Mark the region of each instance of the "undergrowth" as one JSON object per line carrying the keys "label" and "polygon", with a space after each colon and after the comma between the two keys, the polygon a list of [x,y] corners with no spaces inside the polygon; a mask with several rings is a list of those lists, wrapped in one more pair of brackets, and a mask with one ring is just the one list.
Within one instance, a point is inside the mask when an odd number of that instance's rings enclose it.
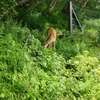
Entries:
{"label": "undergrowth", "polygon": [[[98,52],[99,54],[99,49],[96,48],[97,47],[99,48],[99,31],[94,29],[95,30],[90,29],[83,33],[76,31],[72,34],[70,34],[62,28],[62,30],[60,30],[56,28],[58,37],[57,36],[56,49],[54,50],[51,48],[44,49],[41,45],[41,42],[44,41],[45,37],[45,33],[47,26],[46,27],[43,32],[37,29],[33,30],[30,31],[28,27],[22,27],[21,23],[19,24],[18,24],[12,20],[8,20],[10,21],[1,22],[0,31],[0,99],[3,100],[72,100],[76,99],[81,100],[99,100],[100,98],[99,93],[100,95],[100,87],[99,83],[100,83],[99,79],[100,73],[100,66],[99,55],[97,56]],[[62,32],[63,37],[59,37],[59,33],[61,33]],[[95,49],[97,52],[92,51]]]}
{"label": "undergrowth", "polygon": [[[65,62],[65,61],[63,57],[59,55],[55,52],[51,50],[44,50],[39,40],[35,38],[34,39],[34,35],[30,35],[32,36],[26,41],[25,42],[24,37],[28,35],[29,30],[28,29],[24,27],[25,28],[20,27],[15,24],[15,25],[10,26],[10,29],[4,32],[5,28],[6,27],[2,25],[1,30],[2,34],[0,34],[0,42],[1,40],[0,47],[0,81],[0,99],[3,100],[7,99],[6,100],[10,99],[11,100],[33,100],[40,99],[42,100],[47,99],[49,100],[59,98],[64,98],[64,94],[66,87],[65,83],[66,81],[64,76],[63,76],[65,72],[65,66],[64,68]],[[16,31],[16,32],[14,31],[15,29]]]}

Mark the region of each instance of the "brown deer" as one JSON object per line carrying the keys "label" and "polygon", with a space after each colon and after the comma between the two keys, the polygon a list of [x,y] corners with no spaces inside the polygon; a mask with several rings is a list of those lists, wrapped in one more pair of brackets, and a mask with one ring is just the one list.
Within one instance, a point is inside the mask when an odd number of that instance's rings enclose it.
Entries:
{"label": "brown deer", "polygon": [[49,27],[47,31],[47,35],[48,37],[46,41],[41,44],[46,48],[51,45],[52,47],[55,46],[56,38],[56,31],[53,29],[55,28]]}

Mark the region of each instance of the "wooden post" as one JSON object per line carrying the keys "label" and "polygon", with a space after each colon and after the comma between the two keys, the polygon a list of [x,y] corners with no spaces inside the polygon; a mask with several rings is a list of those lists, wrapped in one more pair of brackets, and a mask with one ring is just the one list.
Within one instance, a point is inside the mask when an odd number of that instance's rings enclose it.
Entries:
{"label": "wooden post", "polygon": [[71,34],[73,31],[73,18],[74,18],[77,25],[82,32],[83,32],[82,26],[81,25],[75,12],[72,6],[72,2],[70,2],[72,1],[68,2],[68,29]]}
{"label": "wooden post", "polygon": [[68,16],[68,28],[70,33],[72,33],[73,29],[72,24],[72,2],[70,2],[72,1],[68,2],[68,13],[69,11]]}

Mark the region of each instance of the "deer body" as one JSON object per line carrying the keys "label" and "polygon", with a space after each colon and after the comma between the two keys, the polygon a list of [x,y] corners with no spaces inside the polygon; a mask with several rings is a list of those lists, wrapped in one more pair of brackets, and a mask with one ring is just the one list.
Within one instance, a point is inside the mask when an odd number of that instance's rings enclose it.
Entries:
{"label": "deer body", "polygon": [[44,41],[42,45],[46,48],[50,45],[54,46],[56,41],[56,31],[53,29],[55,28],[49,27],[47,31],[47,35],[48,37],[46,41],[45,42]]}

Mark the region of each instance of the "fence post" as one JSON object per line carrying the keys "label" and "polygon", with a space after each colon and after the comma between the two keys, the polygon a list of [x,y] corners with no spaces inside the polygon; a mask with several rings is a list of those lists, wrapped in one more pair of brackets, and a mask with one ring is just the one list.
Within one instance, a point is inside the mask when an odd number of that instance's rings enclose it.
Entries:
{"label": "fence post", "polygon": [[77,16],[73,8],[72,7],[73,18],[74,18],[77,25],[79,29],[83,32],[83,29],[80,23],[80,21],[79,21]]}
{"label": "fence post", "polygon": [[73,18],[74,18],[77,25],[79,29],[83,32],[82,26],[81,25],[75,12],[72,6],[72,2],[70,0],[68,3],[68,29],[71,34],[73,31]]}
{"label": "fence post", "polygon": [[72,33],[73,29],[72,24],[72,2],[70,2],[72,1],[68,2],[68,28],[70,33]]}

